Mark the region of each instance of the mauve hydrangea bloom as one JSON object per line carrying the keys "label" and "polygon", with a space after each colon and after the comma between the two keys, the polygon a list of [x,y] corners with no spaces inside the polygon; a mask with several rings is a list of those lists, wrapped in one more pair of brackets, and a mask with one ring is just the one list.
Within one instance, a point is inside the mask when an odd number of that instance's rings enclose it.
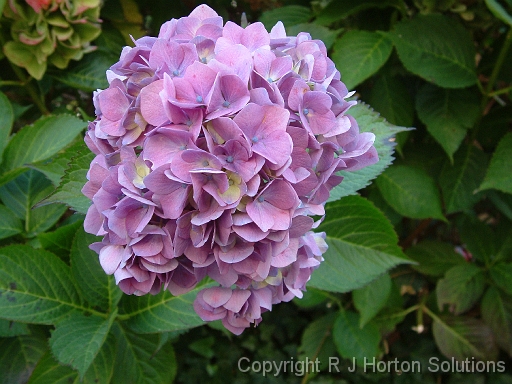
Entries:
{"label": "mauve hydrangea bloom", "polygon": [[168,289],[174,296],[189,292],[205,277],[213,279],[219,286],[200,290],[194,303],[195,312],[205,321],[221,320],[226,328],[236,334],[261,321],[261,314],[277,303],[301,296],[313,270],[318,267],[327,248],[324,234],[311,231],[319,225],[311,216],[322,215],[330,190],[343,180],[336,171],[358,169],[378,161],[372,133],[361,133],[355,120],[345,112],[356,102],[345,100],[350,96],[323,43],[302,32],[296,37],[288,37],[281,22],[268,33],[260,22],[243,28],[231,22],[226,23],[209,7],[201,4],[187,17],[164,23],[158,37],[145,37],[135,41],[135,47],[125,47],[118,62],[107,73],[110,87],[94,94],[97,119],[89,125],[86,141],[90,149],[97,155],[91,166],[83,191],[93,202],[86,216],[85,229],[104,238],[93,246],[106,273],[113,274],[121,289],[128,294],[142,295]]}

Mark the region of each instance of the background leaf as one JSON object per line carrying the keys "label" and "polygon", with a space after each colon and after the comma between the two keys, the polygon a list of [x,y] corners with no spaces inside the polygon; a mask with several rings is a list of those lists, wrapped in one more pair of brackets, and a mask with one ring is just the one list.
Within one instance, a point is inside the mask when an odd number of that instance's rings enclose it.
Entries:
{"label": "background leaf", "polygon": [[487,158],[483,152],[474,146],[463,146],[455,155],[453,164],[447,161],[443,167],[439,179],[439,183],[441,187],[445,206],[446,213],[449,214],[460,211],[468,211],[479,200],[479,196],[476,192],[483,179],[487,165]]}
{"label": "background leaf", "polygon": [[387,170],[377,178],[376,183],[382,195],[388,204],[399,213],[404,216],[417,219],[434,218],[444,220],[439,192],[432,178],[422,169],[404,165],[395,165]]}
{"label": "background leaf", "polygon": [[376,326],[370,323],[361,328],[359,326],[360,322],[359,315],[350,311],[342,311],[338,316],[335,322],[333,330],[333,336],[336,347],[341,356],[347,359],[355,358],[356,363],[361,366],[365,361],[372,360],[373,357],[377,357],[379,350],[378,346],[380,341],[380,334]]}
{"label": "background leaf", "polygon": [[4,205],[0,205],[0,240],[23,232],[23,228],[21,220],[10,210],[5,207]]}
{"label": "background leaf", "polygon": [[401,61],[409,71],[441,87],[450,88],[461,88],[470,86],[476,83],[475,64],[474,60],[475,54],[475,49],[468,33],[455,19],[439,14],[431,14],[429,15],[418,15],[412,19],[397,23],[394,30],[390,35],[394,43]]}
{"label": "background leaf", "polygon": [[472,358],[484,360],[494,360],[497,355],[497,349],[494,336],[488,326],[478,319],[463,317],[446,316],[441,318],[434,319],[433,330],[434,338],[439,349],[446,357],[451,358],[461,361],[467,358]]}
{"label": "background leaf", "polygon": [[329,248],[324,255],[325,260],[313,274],[307,286],[336,292],[344,292],[362,287],[389,269],[399,264],[408,262],[401,251],[397,244],[397,238],[389,222],[380,211],[364,198],[351,196],[326,206],[326,221],[319,227],[319,231],[326,231]]}
{"label": "background leaf", "polygon": [[342,80],[349,90],[355,87],[375,73],[383,66],[388,59],[392,51],[392,43],[386,35],[367,31],[354,30],[346,33],[334,44],[332,58],[338,68],[343,68],[342,76]]}
{"label": "background leaf", "polygon": [[417,264],[412,265],[412,268],[423,274],[434,276],[443,276],[447,270],[454,266],[463,264],[465,262],[462,256],[455,252],[455,247],[451,244],[438,241],[425,240],[407,249],[405,253],[408,257],[417,262]]}
{"label": "background leaf", "polygon": [[443,148],[451,161],[453,155],[466,135],[467,129],[473,127],[479,115],[479,102],[478,95],[474,90],[468,89],[452,89],[440,88],[430,84],[425,84],[418,92],[416,99],[416,107],[420,120],[426,125],[429,132]]}
{"label": "background leaf", "polygon": [[495,336],[497,334],[496,340],[497,344],[507,352],[512,357],[512,298],[509,296],[504,294],[494,287],[490,287],[485,294],[482,300],[481,307],[483,320],[492,330]]}
{"label": "background leaf", "polygon": [[261,22],[262,22],[267,30],[270,31],[273,26],[279,21],[282,21],[285,27],[285,28],[291,26],[299,24],[308,22],[311,17],[311,13],[310,8],[298,5],[288,5],[263,12],[259,20]]}
{"label": "background leaf", "polygon": [[[14,119],[14,115],[13,110],[11,104],[9,100],[4,93],[0,92],[0,164],[2,161],[2,154],[9,140]],[[3,8],[3,3],[0,2],[0,10],[4,9]]]}
{"label": "background leaf", "polygon": [[510,149],[512,145],[512,133],[507,133],[501,140],[492,157],[490,164],[483,182],[480,187],[480,190],[483,190],[493,188],[508,193],[512,193],[512,179],[510,176],[510,171],[512,168],[512,153]]}
{"label": "background leaf", "polygon": [[436,288],[438,307],[442,310],[445,304],[449,304],[452,312],[456,315],[463,313],[473,307],[483,293],[485,285],[485,278],[481,269],[472,264],[464,264],[453,267],[447,271],[444,278],[438,281]]}

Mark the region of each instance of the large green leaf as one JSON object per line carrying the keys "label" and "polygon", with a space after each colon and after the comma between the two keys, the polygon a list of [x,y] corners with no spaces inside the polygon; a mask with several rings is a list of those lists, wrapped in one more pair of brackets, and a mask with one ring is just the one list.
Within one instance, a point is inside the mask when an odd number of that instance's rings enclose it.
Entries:
{"label": "large green leaf", "polygon": [[31,334],[27,324],[0,319],[0,337],[9,337],[25,335]]}
{"label": "large green leaf", "polygon": [[452,312],[456,315],[463,313],[472,308],[484,292],[485,282],[485,278],[482,270],[473,264],[461,264],[453,267],[447,271],[444,278],[438,281],[436,288],[438,306],[442,310],[445,304],[448,304]]}
{"label": "large green leaf", "polygon": [[349,196],[335,203],[331,203],[326,206],[326,219],[318,229],[327,232],[327,241],[329,248],[324,255],[324,261],[313,274],[307,286],[336,292],[345,292],[362,287],[389,269],[399,264],[409,262],[397,244],[398,240],[392,226],[382,213],[364,198],[356,196]]}
{"label": "large green leaf", "polygon": [[480,113],[478,93],[470,89],[449,89],[437,87],[431,84],[426,84],[418,91],[416,101],[416,107],[420,120],[426,125],[429,132],[434,138],[443,148],[451,160],[453,155],[457,150],[466,135],[467,129],[473,127]]}
{"label": "large green leaf", "polygon": [[33,249],[32,247],[24,245],[14,245],[0,248],[0,297],[0,317],[11,320],[33,323],[53,324],[63,316],[76,309],[84,309],[71,276],[70,269],[56,256],[46,251]]}
{"label": "large green leaf", "polygon": [[7,145],[11,131],[14,119],[14,115],[13,110],[11,104],[9,100],[4,93],[0,92],[0,164],[2,161],[2,154],[6,145]]}
{"label": "large green leaf", "polygon": [[141,297],[124,295],[120,304],[120,313],[123,318],[128,318],[125,323],[129,328],[138,333],[156,333],[186,329],[191,328],[205,324],[194,311],[192,304],[199,290],[216,285],[208,282],[209,283],[201,283],[193,290],[185,294],[178,296],[174,296],[168,291],[161,292],[157,295],[146,295]]}
{"label": "large green leaf", "polygon": [[361,132],[371,132],[375,134],[376,138],[374,144],[379,156],[379,161],[372,165],[353,172],[343,171],[337,172],[344,178],[342,182],[331,191],[328,201],[334,201],[346,196],[356,194],[357,191],[367,186],[370,182],[384,171],[391,163],[393,159],[393,149],[395,145],[395,140],[394,135],[400,132],[408,130],[406,128],[393,126],[387,122],[368,106],[360,102],[349,110],[349,114],[353,116],[357,121]]}
{"label": "large green leaf", "polygon": [[484,153],[472,144],[471,146],[464,146],[455,154],[453,164],[447,161],[443,167],[439,179],[440,184],[444,200],[446,213],[448,214],[460,211],[468,211],[478,200],[479,196],[476,192],[483,179],[487,165],[487,158]]}
{"label": "large green leaf", "polygon": [[413,99],[404,83],[397,76],[393,77],[387,74],[380,75],[373,85],[370,95],[369,104],[386,119],[392,124],[400,126],[408,127],[412,126],[414,117],[414,108]]}
{"label": "large green leaf", "polygon": [[490,287],[485,294],[482,300],[481,307],[481,311],[482,317],[487,325],[491,328],[496,338],[497,344],[512,356],[512,297],[504,294],[494,287]]}
{"label": "large green leaf", "polygon": [[512,193],[512,178],[510,177],[512,168],[512,151],[509,150],[512,146],[512,133],[508,133],[500,141],[494,153],[492,158],[484,180],[480,186],[480,190],[490,189],[491,188],[500,190],[507,193]]}
{"label": "large green leaf", "polygon": [[82,295],[91,305],[99,307],[106,310],[112,310],[116,306],[122,295],[122,291],[116,286],[114,277],[106,274],[99,263],[98,254],[89,249],[89,245],[102,239],[95,236],[88,234],[81,227],[74,237],[71,252],[71,271]]}
{"label": "large green leaf", "polygon": [[417,219],[434,218],[443,220],[445,219],[442,212],[440,194],[432,178],[422,169],[404,165],[396,165],[389,168],[377,178],[376,183],[382,195],[388,204],[399,213],[404,216]]}
{"label": "large green leaf", "polygon": [[26,166],[27,164],[40,161],[49,158],[72,142],[75,137],[86,127],[87,123],[73,116],[65,114],[66,115],[45,116],[36,121],[33,125],[22,128],[11,140],[5,149],[4,154],[3,168],[4,172],[15,170]]}
{"label": "large green leaf", "polygon": [[65,206],[61,204],[56,204],[52,206],[46,206],[33,208],[35,204],[50,193],[54,189],[50,181],[46,179],[44,175],[37,171],[33,170],[28,170],[0,188],[0,198],[4,204],[16,214],[19,219],[23,220],[24,224],[24,232],[30,237],[34,236],[47,230],[56,223],[66,210]]}
{"label": "large green leaf", "polygon": [[455,252],[453,244],[429,240],[425,240],[407,249],[406,253],[408,257],[417,262],[417,264],[412,266],[414,269],[423,274],[435,276],[442,276],[450,269],[454,266],[462,264],[465,262],[462,256]]}
{"label": "large green leaf", "polygon": [[353,30],[344,34],[334,45],[333,50],[332,59],[341,72],[343,81],[348,89],[352,89],[378,71],[385,63],[388,59],[392,51],[393,47],[391,40],[386,35],[375,32],[357,30]]}
{"label": "large green leaf", "polygon": [[354,305],[360,314],[360,326],[361,328],[371,320],[385,305],[389,297],[391,290],[392,282],[388,273],[383,275],[362,288],[353,291],[353,299]]}
{"label": "large green leaf", "polygon": [[35,335],[28,335],[5,338],[0,339],[0,382],[7,384],[21,384],[26,383],[35,366],[47,349],[47,341],[44,335],[37,334]]}
{"label": "large green leaf", "polygon": [[116,313],[115,310],[108,318],[104,318],[94,315],[85,315],[81,313],[72,313],[59,321],[56,325],[49,342],[54,356],[63,364],[69,365],[78,370],[80,378],[83,378],[105,341],[114,320]]}
{"label": "large green leaf", "polygon": [[259,20],[261,22],[265,25],[266,29],[270,31],[270,30],[278,21],[282,21],[285,27],[291,26],[302,23],[306,23],[311,17],[311,12],[310,8],[298,5],[287,5],[289,6],[280,7],[276,8],[263,12]]}
{"label": "large green leaf", "polygon": [[159,335],[139,335],[127,331],[115,322],[113,329],[118,343],[115,358],[115,369],[112,384],[124,384],[128,383],[141,384],[167,384],[172,382],[176,374],[177,365],[173,348],[171,343],[167,343],[163,345],[159,345]]}
{"label": "large green leaf", "polygon": [[494,360],[497,356],[497,349],[494,336],[490,328],[482,321],[478,319],[458,316],[445,316],[443,317],[434,319],[433,332],[436,343],[442,353],[449,358],[454,358],[459,361],[463,361],[467,358],[471,359],[473,358],[483,360]]}
{"label": "large green leaf", "polygon": [[333,335],[334,341],[340,355],[347,359],[354,359],[358,365],[363,365],[365,361],[371,360],[379,354],[379,345],[381,337],[378,328],[372,323],[367,324],[362,328],[359,327],[360,322],[359,315],[350,311],[343,311],[338,316],[335,322],[333,330]]}
{"label": "large green leaf", "polygon": [[404,7],[403,0],[360,0],[356,1],[350,0],[337,0],[335,1],[330,1],[328,5],[320,12],[315,21],[317,24],[328,25],[332,23],[345,18],[360,11],[370,8],[379,8],[394,7],[400,9]]}
{"label": "large green leaf", "polygon": [[45,199],[41,204],[62,203],[66,204],[74,210],[80,213],[86,214],[88,209],[91,204],[90,200],[82,194],[81,190],[87,180],[86,175],[91,162],[94,158],[94,154],[88,150],[79,154],[72,159],[62,178],[60,183],[55,192]]}
{"label": "large green leaf", "polygon": [[4,205],[0,205],[0,240],[23,232],[23,228],[21,220],[10,210],[5,207]]}
{"label": "large green leaf", "polygon": [[496,234],[489,225],[475,218],[462,217],[456,224],[459,234],[461,242],[469,251],[475,259],[485,262],[493,259],[499,251],[499,241]]}
{"label": "large green leaf", "polygon": [[438,14],[418,15],[412,19],[407,19],[395,25],[395,29],[390,35],[394,43],[401,61],[408,70],[430,82],[446,88],[461,88],[470,86],[476,83],[475,62],[475,48],[468,32],[456,19]]}

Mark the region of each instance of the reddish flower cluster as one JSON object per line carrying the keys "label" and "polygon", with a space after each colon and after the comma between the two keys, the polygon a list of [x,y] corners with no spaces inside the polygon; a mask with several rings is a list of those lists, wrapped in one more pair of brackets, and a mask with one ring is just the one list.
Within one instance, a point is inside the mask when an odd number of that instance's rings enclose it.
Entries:
{"label": "reddish flower cluster", "polygon": [[274,304],[300,297],[312,272],[320,263],[326,249],[325,234],[311,232],[319,224],[310,217],[324,214],[324,205],[331,189],[343,180],[335,173],[340,170],[356,170],[377,161],[373,133],[360,133],[356,121],[345,113],[354,102],[345,101],[350,96],[323,44],[306,33],[289,38],[280,22],[269,34],[260,22],[244,28],[230,22],[225,23],[209,6],[201,5],[187,17],[165,23],[157,38],[145,37],[136,41],[133,48],[125,47],[119,60],[107,74],[111,86],[94,94],[97,118],[89,127],[86,143],[97,155],[91,166],[83,192],[93,201],[85,221],[86,231],[104,237],[102,242],[94,244],[105,272],[114,275],[121,289],[128,294],[157,294],[163,287],[176,296],[189,291],[208,275],[220,286],[201,290],[194,303],[194,309],[204,321],[221,320],[225,327],[238,335],[252,323],[259,324],[262,314]]}

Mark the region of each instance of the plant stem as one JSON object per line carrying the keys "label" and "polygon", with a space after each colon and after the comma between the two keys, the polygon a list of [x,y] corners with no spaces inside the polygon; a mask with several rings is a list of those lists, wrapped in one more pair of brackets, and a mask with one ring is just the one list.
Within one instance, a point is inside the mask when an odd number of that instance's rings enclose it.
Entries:
{"label": "plant stem", "polygon": [[502,47],[495,65],[490,77],[487,85],[486,92],[487,97],[490,97],[490,94],[494,86],[502,66],[504,62],[509,48],[512,43],[512,28],[509,28],[508,32]]}
{"label": "plant stem", "polygon": [[19,81],[1,80],[0,81],[0,87],[7,86],[20,86],[22,87],[26,85],[23,82]]}
{"label": "plant stem", "polygon": [[46,107],[44,103],[43,97],[39,95],[38,91],[35,88],[31,80],[31,78],[27,78],[21,69],[17,66],[11,63],[13,70],[22,83],[24,83],[24,86],[34,103],[38,108],[43,115],[49,115],[50,113]]}

